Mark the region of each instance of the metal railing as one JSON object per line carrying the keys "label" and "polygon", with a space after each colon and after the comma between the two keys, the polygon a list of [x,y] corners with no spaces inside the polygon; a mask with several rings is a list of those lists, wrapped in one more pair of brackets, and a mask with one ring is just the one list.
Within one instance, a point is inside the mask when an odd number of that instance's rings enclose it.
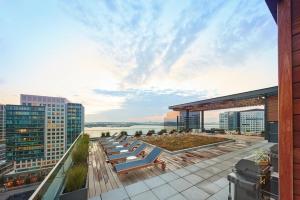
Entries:
{"label": "metal railing", "polygon": [[82,132],[76,139],[70,147],[59,161],[45,178],[29,199],[30,200],[38,200],[42,199],[49,200],[57,199],[63,187],[65,180],[66,173],[71,166],[72,164],[72,160],[71,153],[74,147],[78,140],[83,134]]}

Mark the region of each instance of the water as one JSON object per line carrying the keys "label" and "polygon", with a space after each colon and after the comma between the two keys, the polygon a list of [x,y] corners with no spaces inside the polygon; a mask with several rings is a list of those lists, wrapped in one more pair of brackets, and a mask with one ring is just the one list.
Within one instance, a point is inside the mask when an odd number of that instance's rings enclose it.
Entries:
{"label": "water", "polygon": [[145,134],[150,130],[155,130],[155,132],[157,132],[164,128],[164,126],[150,125],[133,125],[135,126],[125,127],[93,127],[91,128],[85,127],[85,132],[89,134],[91,138],[94,137],[101,137],[101,133],[104,132],[110,132],[110,134],[111,134],[118,132],[125,131],[129,134],[127,135],[134,135],[136,131],[142,131],[144,135]]}
{"label": "water", "polygon": [[[145,134],[150,130],[155,130],[155,132],[157,132],[165,128],[163,127],[165,126],[151,125],[133,125],[135,126],[125,127],[93,127],[91,128],[85,127],[85,132],[89,134],[91,138],[94,137],[101,137],[101,133],[104,132],[110,132],[110,134],[111,134],[118,132],[125,131],[129,134],[127,135],[134,135],[136,131],[142,131],[144,135]],[[205,124],[205,129],[218,128],[219,128],[219,125],[217,124]],[[176,128],[175,126],[174,128]]]}

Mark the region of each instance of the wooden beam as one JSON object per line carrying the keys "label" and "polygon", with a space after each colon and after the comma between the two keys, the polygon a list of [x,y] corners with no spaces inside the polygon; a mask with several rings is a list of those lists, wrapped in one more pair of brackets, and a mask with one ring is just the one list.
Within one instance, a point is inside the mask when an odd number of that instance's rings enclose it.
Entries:
{"label": "wooden beam", "polygon": [[292,83],[292,40],[291,17],[291,0],[282,0],[278,2],[278,51],[279,58],[278,56],[279,91],[279,174],[280,178],[279,189],[279,195],[282,200],[286,199],[293,200],[293,132],[293,106]]}

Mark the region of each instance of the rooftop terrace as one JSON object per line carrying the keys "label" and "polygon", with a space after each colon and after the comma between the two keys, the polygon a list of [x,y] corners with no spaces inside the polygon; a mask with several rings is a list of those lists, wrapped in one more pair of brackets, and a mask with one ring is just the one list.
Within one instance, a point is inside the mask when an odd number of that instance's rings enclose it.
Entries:
{"label": "rooftop terrace", "polygon": [[[175,198],[175,196],[179,199],[192,199],[195,197],[202,199],[226,199],[228,194],[228,183],[226,177],[231,171],[235,163],[242,158],[251,154],[257,149],[268,145],[259,137],[235,136],[230,136],[237,140],[234,142],[223,144],[208,148],[188,151],[184,153],[180,153],[173,155],[163,152],[160,159],[166,162],[167,166],[165,172],[156,167],[151,167],[120,175],[116,174],[111,164],[105,162],[106,156],[100,145],[97,141],[91,141],[90,145],[88,179],[88,195],[90,199],[115,199],[158,199]],[[150,150],[149,146],[146,151]]]}

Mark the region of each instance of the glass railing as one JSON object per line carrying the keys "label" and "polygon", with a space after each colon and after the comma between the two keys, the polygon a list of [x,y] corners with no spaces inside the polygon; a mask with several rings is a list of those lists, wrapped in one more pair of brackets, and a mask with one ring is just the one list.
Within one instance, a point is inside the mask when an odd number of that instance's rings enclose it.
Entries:
{"label": "glass railing", "polygon": [[51,200],[58,199],[62,189],[65,181],[66,173],[71,166],[72,164],[72,158],[71,153],[74,147],[78,140],[83,134],[82,132],[76,139],[64,155],[54,167],[35,191],[29,199],[30,200]]}

